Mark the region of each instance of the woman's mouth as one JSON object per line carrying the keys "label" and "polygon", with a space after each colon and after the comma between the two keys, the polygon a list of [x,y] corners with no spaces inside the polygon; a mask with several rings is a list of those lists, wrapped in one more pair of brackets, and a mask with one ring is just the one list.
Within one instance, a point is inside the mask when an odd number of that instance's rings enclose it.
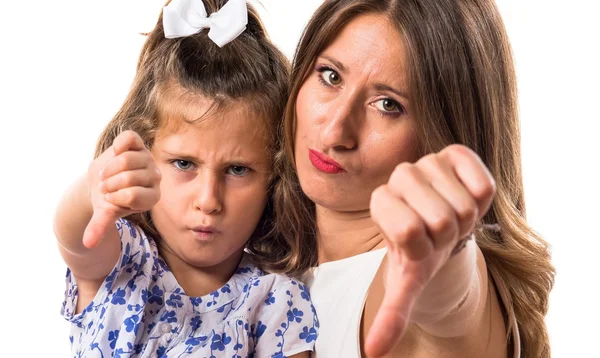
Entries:
{"label": "woman's mouth", "polygon": [[315,168],[325,173],[330,174],[336,174],[344,171],[343,167],[338,163],[334,160],[323,153],[315,150],[309,149],[309,159]]}

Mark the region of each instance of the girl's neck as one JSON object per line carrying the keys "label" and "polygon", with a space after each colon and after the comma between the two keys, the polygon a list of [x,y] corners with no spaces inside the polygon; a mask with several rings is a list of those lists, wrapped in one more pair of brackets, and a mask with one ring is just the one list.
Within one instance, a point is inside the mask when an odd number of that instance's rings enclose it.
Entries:
{"label": "girl's neck", "polygon": [[319,251],[318,255],[319,263],[323,263],[342,259],[385,247],[383,237],[380,233],[379,229],[371,219],[369,210],[354,212],[335,212],[317,205],[316,210],[316,219],[318,231],[318,245]]}
{"label": "girl's neck", "polygon": [[204,296],[213,292],[224,286],[231,278],[234,275],[243,255],[243,248],[223,261],[215,265],[206,267],[197,267],[183,260],[174,254],[170,248],[162,243],[159,243],[159,253],[166,263],[175,278],[187,296],[194,297],[199,297]]}

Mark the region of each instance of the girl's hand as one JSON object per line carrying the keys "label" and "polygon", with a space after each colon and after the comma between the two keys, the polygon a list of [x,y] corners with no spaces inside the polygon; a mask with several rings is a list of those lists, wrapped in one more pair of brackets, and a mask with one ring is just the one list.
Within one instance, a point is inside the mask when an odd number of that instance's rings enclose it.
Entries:
{"label": "girl's hand", "polygon": [[145,146],[140,136],[132,131],[124,131],[115,138],[113,145],[92,162],[88,170],[88,182],[93,210],[93,215],[85,230],[83,237],[83,245],[89,248],[93,248],[101,241],[109,227],[118,219],[134,213],[149,211],[160,199],[160,183],[161,175],[155,164],[152,154]]}
{"label": "girl's hand", "polygon": [[[476,222],[488,211],[495,193],[495,182],[479,157],[467,147],[453,144],[438,153],[427,155],[414,164],[404,163],[397,166],[388,183],[376,189],[372,195],[370,208],[372,217],[385,236],[388,249],[388,268],[385,279],[385,295],[366,341],[365,349],[369,356],[379,357],[390,351],[401,337],[409,321],[413,305],[430,281],[456,251],[464,246],[464,239],[473,232]],[[459,255],[455,259],[470,259],[463,255]]]}

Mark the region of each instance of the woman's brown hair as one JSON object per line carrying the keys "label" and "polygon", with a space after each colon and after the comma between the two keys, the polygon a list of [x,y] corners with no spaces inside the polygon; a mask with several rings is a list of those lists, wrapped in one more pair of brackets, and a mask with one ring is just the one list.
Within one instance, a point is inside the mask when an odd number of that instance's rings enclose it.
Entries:
{"label": "woman's brown hair", "polygon": [[[277,156],[277,164],[283,174],[274,191],[278,230],[302,237],[306,246],[302,252],[301,265],[307,267],[317,264],[317,247],[314,204],[302,193],[294,164],[294,146],[296,119],[295,100],[316,59],[349,21],[363,14],[380,14],[387,17],[403,37],[406,46],[409,74],[410,102],[416,122],[421,154],[434,153],[453,143],[463,144],[473,149],[488,167],[496,181],[497,193],[491,208],[481,221],[489,224],[500,223],[501,232],[480,232],[477,237],[477,242],[483,253],[489,270],[499,291],[508,292],[503,301],[506,317],[515,315],[519,329],[523,357],[550,357],[549,340],[544,320],[548,307],[548,298],[554,282],[554,270],[550,257],[548,244],[526,223],[520,151],[520,132],[518,116],[516,80],[510,44],[500,14],[493,0],[329,0],[316,11],[301,37],[292,68],[290,97],[286,110],[283,130],[284,145]],[[507,335],[510,342],[513,321],[508,319]]]}
{"label": "woman's brown hair", "polygon": [[[117,136],[125,130],[133,130],[139,134],[148,148],[152,148],[159,130],[166,126],[164,115],[165,99],[174,93],[183,96],[181,103],[185,105],[201,98],[213,100],[212,111],[241,101],[249,110],[259,114],[265,123],[258,123],[257,127],[264,128],[270,142],[265,154],[271,156],[280,145],[277,132],[281,122],[288,94],[289,62],[285,56],[270,40],[257,12],[248,4],[248,23],[245,31],[232,41],[220,48],[208,37],[206,28],[195,35],[174,39],[165,39],[161,13],[155,28],[149,34],[139,57],[136,74],[129,94],[118,112],[104,130],[98,141],[95,155],[98,156],[110,147]],[[252,252],[255,263],[268,271],[281,271],[293,274],[299,272],[295,265],[299,238],[279,235],[273,229],[273,206],[270,198],[256,231],[247,244],[247,249]],[[147,233],[157,239],[161,239],[152,222],[150,213],[130,215],[129,220],[139,225]],[[208,15],[222,8],[228,0],[197,0],[203,2]],[[271,178],[271,189],[277,174],[273,172]],[[172,91],[175,86],[183,91]]]}

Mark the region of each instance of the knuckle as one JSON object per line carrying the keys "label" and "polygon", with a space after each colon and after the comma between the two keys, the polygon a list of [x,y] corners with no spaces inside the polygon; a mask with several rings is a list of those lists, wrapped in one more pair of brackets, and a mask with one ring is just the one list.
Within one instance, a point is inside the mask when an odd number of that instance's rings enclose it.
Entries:
{"label": "knuckle", "polygon": [[132,190],[123,190],[122,196],[122,200],[125,205],[129,207],[132,207],[135,202],[136,198],[136,197]]}
{"label": "knuckle", "polygon": [[126,152],[118,157],[118,168],[122,171],[124,171],[128,169],[131,165],[131,160],[130,156],[126,155]]}
{"label": "knuckle", "polygon": [[423,156],[417,163],[420,165],[430,168],[434,168],[438,166],[439,164],[439,155],[433,153]]}
{"label": "knuckle", "polygon": [[135,182],[134,184],[135,179],[133,175],[131,173],[127,172],[126,172],[121,175],[121,184],[125,187],[129,187],[134,186]]}
{"label": "knuckle", "polygon": [[123,138],[125,142],[130,143],[134,141],[135,141],[136,137],[135,132],[134,132],[131,130],[127,130],[123,132]]}
{"label": "knuckle", "polygon": [[487,180],[483,182],[480,182],[473,190],[473,194],[476,199],[480,201],[487,200],[491,198],[495,195],[496,189],[495,183],[491,180]]}
{"label": "knuckle", "polygon": [[394,240],[402,244],[407,244],[419,239],[423,236],[424,230],[422,224],[419,220],[408,220],[404,222],[397,225],[393,228],[391,233],[394,238]]}
{"label": "knuckle", "polygon": [[455,221],[449,213],[444,213],[439,215],[432,219],[429,226],[431,231],[434,235],[443,236],[448,236],[452,237],[456,235],[458,230],[457,226]]}
{"label": "knuckle", "polygon": [[377,201],[382,198],[385,194],[385,187],[386,186],[382,185],[378,187],[372,192],[371,198],[371,202],[376,201]]}
{"label": "knuckle", "polygon": [[390,179],[390,182],[397,187],[403,186],[403,183],[408,184],[412,184],[418,181],[419,172],[415,165],[407,162],[397,165]]}
{"label": "knuckle", "polygon": [[470,201],[462,204],[457,209],[457,217],[462,221],[474,221],[476,218],[478,214],[478,209],[474,202]]}
{"label": "knuckle", "polygon": [[455,157],[467,157],[472,158],[476,155],[474,151],[468,147],[464,145],[460,144],[451,144],[444,150],[446,154]]}

